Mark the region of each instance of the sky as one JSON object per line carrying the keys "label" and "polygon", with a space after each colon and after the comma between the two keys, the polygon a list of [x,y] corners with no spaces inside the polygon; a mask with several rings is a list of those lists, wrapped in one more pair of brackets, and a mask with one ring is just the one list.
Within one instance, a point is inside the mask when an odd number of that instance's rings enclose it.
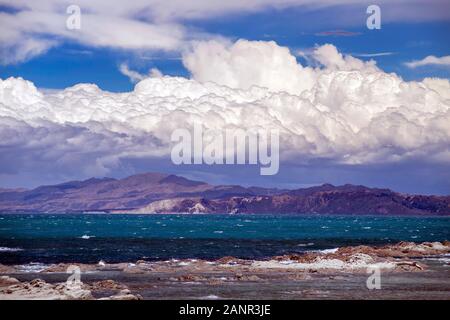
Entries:
{"label": "sky", "polygon": [[[381,14],[381,29],[368,29],[366,21],[370,15],[365,11],[372,2],[347,0],[317,1],[300,0],[196,1],[112,1],[0,0],[0,152],[0,187],[30,187],[98,176],[121,177],[147,171],[169,172],[217,184],[255,185],[288,188],[305,187],[324,183],[343,184],[348,183],[390,188],[401,192],[431,194],[450,194],[450,43],[450,0],[377,1]],[[174,165],[170,158],[170,130],[190,126],[199,122],[208,129],[224,130],[230,128],[252,129],[265,128],[280,130],[280,170],[275,176],[261,176],[258,165]],[[80,9],[80,28],[70,29],[66,24],[75,11],[66,12],[71,4]]]}

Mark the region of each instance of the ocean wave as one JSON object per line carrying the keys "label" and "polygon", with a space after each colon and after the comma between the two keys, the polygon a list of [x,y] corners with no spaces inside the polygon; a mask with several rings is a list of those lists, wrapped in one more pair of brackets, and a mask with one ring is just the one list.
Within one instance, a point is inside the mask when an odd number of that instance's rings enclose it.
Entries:
{"label": "ocean wave", "polygon": [[49,266],[49,265],[41,263],[32,263],[34,262],[27,264],[18,266],[18,270],[22,272],[29,273],[40,272],[48,268]]}
{"label": "ocean wave", "polygon": [[318,251],[324,254],[336,253],[339,249],[340,248],[331,248],[333,249],[328,249],[320,250]]}
{"label": "ocean wave", "polygon": [[12,252],[23,251],[23,249],[21,248],[14,248],[4,247],[0,247],[0,252]]}
{"label": "ocean wave", "polygon": [[79,238],[83,239],[89,239],[95,237],[95,236],[84,235]]}
{"label": "ocean wave", "polygon": [[312,242],[308,242],[310,243],[301,243],[297,245],[299,247],[303,247],[312,246],[315,244]]}

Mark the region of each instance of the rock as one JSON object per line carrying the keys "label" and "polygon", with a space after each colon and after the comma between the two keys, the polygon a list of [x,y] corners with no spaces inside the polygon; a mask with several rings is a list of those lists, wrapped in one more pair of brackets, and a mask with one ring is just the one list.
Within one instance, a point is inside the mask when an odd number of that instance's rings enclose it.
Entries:
{"label": "rock", "polygon": [[5,289],[0,290],[0,300],[71,300],[76,299],[78,300],[93,299],[90,291],[81,288],[74,288],[68,287],[64,284],[51,284],[39,279],[35,279],[29,282],[18,283],[10,286]]}
{"label": "rock", "polygon": [[6,274],[7,273],[13,273],[15,272],[15,268],[14,267],[0,264],[0,273]]}
{"label": "rock", "polygon": [[66,296],[68,296],[68,299],[81,300],[90,300],[94,299],[90,290],[80,289],[73,289],[67,288],[63,291]]}
{"label": "rock", "polygon": [[226,264],[235,263],[240,260],[241,259],[239,259],[235,257],[230,256],[226,256],[221,258],[217,260],[216,259],[216,263],[222,264]]}
{"label": "rock", "polygon": [[0,300],[94,300],[91,290],[86,289],[90,287],[94,290],[119,290],[116,294],[99,300],[139,300],[143,298],[139,295],[135,295],[123,285],[112,280],[106,280],[95,282],[89,286],[87,285],[81,284],[77,287],[69,286],[65,283],[50,284],[40,279],[35,279],[29,282],[21,282],[16,279],[8,277],[1,277],[0,279],[11,284],[10,286],[0,289]]}
{"label": "rock", "polygon": [[261,281],[263,280],[259,277],[255,275],[247,275],[237,274],[236,277],[237,280],[240,281],[248,281],[250,282]]}
{"label": "rock", "polygon": [[3,287],[12,285],[20,283],[21,282],[17,279],[12,277],[6,276],[0,276],[0,287]]}
{"label": "rock", "polygon": [[197,275],[189,274],[187,275],[183,275],[177,278],[178,281],[187,282],[197,282],[207,280],[203,277]]}
{"label": "rock", "polygon": [[396,265],[403,271],[421,271],[425,269],[425,266],[422,265],[417,262],[413,261],[401,261],[396,263]]}
{"label": "rock", "polygon": [[30,280],[29,285],[32,287],[37,288],[41,288],[47,285],[47,284],[44,280],[40,279],[35,279],[31,281]]}
{"label": "rock", "polygon": [[118,283],[113,280],[103,280],[101,281],[93,282],[90,286],[91,290],[120,290],[127,289],[125,288],[127,287],[122,284]]}

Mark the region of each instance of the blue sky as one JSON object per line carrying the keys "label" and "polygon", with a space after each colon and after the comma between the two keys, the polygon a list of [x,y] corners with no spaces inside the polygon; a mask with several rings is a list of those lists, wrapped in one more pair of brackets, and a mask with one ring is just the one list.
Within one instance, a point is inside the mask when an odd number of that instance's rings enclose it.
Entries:
{"label": "blue sky", "polygon": [[[365,23],[367,16],[364,6],[350,7],[359,14],[359,19],[351,23],[343,18],[349,14],[349,9],[339,7],[315,11],[305,11],[302,7],[279,10],[270,9],[255,13],[244,13],[227,16],[221,16],[198,21],[188,21],[186,24],[193,28],[232,39],[242,38],[252,40],[275,41],[280,45],[289,47],[293,52],[297,50],[308,50],[317,45],[328,43],[334,44],[341,52],[357,56],[365,60],[374,59],[381,68],[387,72],[395,72],[407,80],[419,80],[425,77],[435,77],[448,78],[450,74],[450,67],[432,66],[410,69],[403,64],[412,60],[419,60],[429,55],[442,56],[448,55],[450,51],[450,42],[448,36],[450,29],[450,21],[422,21],[414,23],[409,22],[383,21],[381,30],[367,30]],[[38,87],[60,89],[79,83],[94,83],[104,90],[117,92],[130,91],[134,85],[128,78],[119,72],[118,66],[125,61],[135,70],[146,72],[149,68],[156,67],[166,74],[188,77],[189,73],[183,66],[179,52],[151,51],[146,52],[112,48],[102,48],[84,45],[74,41],[63,41],[61,44],[27,61],[0,66],[1,78],[20,76],[34,82]],[[339,36],[325,33],[337,30],[344,31],[354,35]],[[380,53],[385,55],[368,57],[367,55]],[[306,62],[299,58],[300,63]]]}
{"label": "blue sky", "polygon": [[[299,63],[319,67],[310,57],[315,49],[327,43],[335,46],[340,53],[366,61],[373,59],[382,71],[399,75],[404,81],[421,81],[427,77],[450,79],[450,2],[445,0],[379,1],[382,15],[380,30],[369,30],[366,26],[368,0],[363,2],[338,0],[317,2],[306,0],[216,1],[179,2],[154,0],[125,3],[96,0],[79,2],[82,12],[82,30],[70,31],[63,29],[67,16],[65,10],[70,1],[56,1],[0,0],[0,26],[3,31],[0,37],[0,78],[21,77],[32,82],[45,92],[51,93],[53,89],[63,89],[81,83],[91,83],[108,92],[131,92],[136,83],[119,69],[124,64],[142,76],[154,68],[169,76],[191,77],[190,71],[184,66],[182,56],[191,49],[193,43],[214,39],[230,43],[241,39],[267,41],[275,41],[278,46],[288,47]],[[230,183],[288,188],[309,186],[324,183],[344,184],[349,183],[380,187],[387,187],[404,192],[450,194],[450,164],[444,152],[450,149],[448,131],[445,131],[445,112],[436,117],[440,136],[439,141],[415,148],[409,141],[385,143],[395,151],[409,156],[396,163],[379,161],[375,163],[345,164],[317,159],[301,165],[281,165],[279,174],[272,177],[259,176],[258,167],[174,166],[167,158],[155,159],[124,157],[109,170],[93,171],[101,157],[94,151],[78,150],[64,155],[73,160],[53,171],[51,165],[43,166],[40,157],[24,145],[8,147],[0,158],[0,187],[33,186],[104,175],[118,177],[148,171],[174,172],[192,178],[217,183]],[[85,133],[86,127],[74,129],[68,125],[53,121],[45,130],[63,132],[77,130]],[[422,66],[408,67],[406,63],[422,60],[428,56],[434,56],[440,63],[426,63]],[[428,150],[436,150],[436,160],[430,161],[426,157]],[[86,165],[87,170],[74,170],[73,163]],[[16,119],[27,122],[29,117],[22,114]],[[53,154],[51,145],[41,152]],[[445,109],[444,94],[439,106]],[[413,139],[427,140],[418,134]],[[423,134],[433,128],[424,126]],[[5,114],[11,115],[7,104]],[[20,160],[11,157],[17,153]],[[64,144],[65,137],[57,143]],[[415,124],[422,125],[422,119]],[[12,137],[8,130],[6,137]]]}

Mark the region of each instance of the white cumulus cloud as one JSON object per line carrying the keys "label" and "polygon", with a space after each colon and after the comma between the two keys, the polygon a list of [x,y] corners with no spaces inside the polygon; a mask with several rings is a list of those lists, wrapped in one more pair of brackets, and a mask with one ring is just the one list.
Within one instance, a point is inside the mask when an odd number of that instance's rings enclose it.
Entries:
{"label": "white cumulus cloud", "polygon": [[446,56],[438,57],[431,55],[426,57],[421,60],[416,60],[408,62],[405,63],[406,66],[410,68],[415,68],[430,65],[446,66],[450,66],[450,55]]}
{"label": "white cumulus cloud", "polygon": [[148,73],[149,74],[143,74],[136,71],[130,69],[127,63],[123,63],[119,66],[119,70],[121,73],[129,78],[131,82],[135,83],[145,79],[145,78],[152,77],[162,77],[163,75],[161,71],[159,69],[155,68],[151,68]]}
{"label": "white cumulus cloud", "polygon": [[298,64],[295,57],[291,54],[288,48],[279,46],[274,42],[240,40],[231,45],[217,41],[201,42],[194,45],[194,50],[184,55],[183,60],[184,65],[192,74],[193,78],[201,82],[209,81],[235,88],[247,89],[255,85],[275,91],[286,91],[292,93],[298,93],[311,87],[315,81],[315,75],[313,69]]}
{"label": "white cumulus cloud", "polygon": [[[233,44],[214,41],[199,43],[183,56],[183,62],[192,74],[192,79],[166,76],[146,78],[137,83],[133,91],[124,93],[105,92],[92,84],[81,84],[56,92],[42,93],[30,82],[17,77],[0,80],[0,170],[6,173],[24,170],[35,170],[45,174],[76,172],[85,176],[107,174],[121,165],[121,159],[130,158],[170,160],[171,134],[177,128],[191,128],[195,124],[202,124],[206,130],[242,129],[246,130],[278,129],[280,133],[281,166],[303,164],[319,159],[341,164],[366,164],[399,162],[418,158],[448,164],[450,160],[450,84],[446,79],[429,79],[408,82],[393,73],[385,73],[372,62],[365,62],[350,56],[341,55],[333,45],[318,46],[312,55],[320,67],[306,67],[299,64],[289,50],[272,42],[265,42],[241,40]],[[139,80],[141,75],[131,74],[128,67],[129,76]]]}

